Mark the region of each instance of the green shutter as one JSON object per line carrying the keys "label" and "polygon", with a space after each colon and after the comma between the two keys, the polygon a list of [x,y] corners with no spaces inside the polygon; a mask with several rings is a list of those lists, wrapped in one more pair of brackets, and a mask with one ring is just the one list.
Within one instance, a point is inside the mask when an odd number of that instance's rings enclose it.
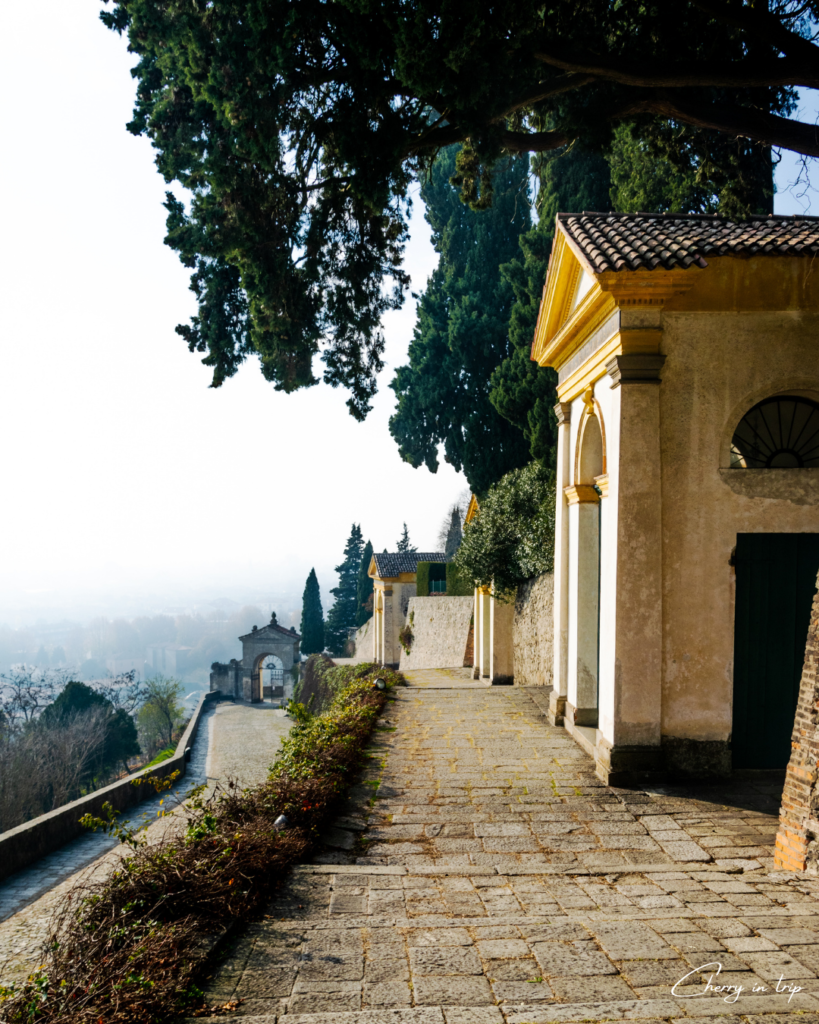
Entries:
{"label": "green shutter", "polygon": [[734,768],[784,768],[788,761],[811,609],[819,563],[819,534],[739,534],[737,539],[732,752]]}

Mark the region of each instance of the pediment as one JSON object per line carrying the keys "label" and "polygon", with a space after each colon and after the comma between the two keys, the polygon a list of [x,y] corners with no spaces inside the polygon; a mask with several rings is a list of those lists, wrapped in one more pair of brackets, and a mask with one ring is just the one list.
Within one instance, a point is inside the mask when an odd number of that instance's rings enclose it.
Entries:
{"label": "pediment", "polygon": [[289,631],[267,625],[238,638],[243,642],[247,641],[258,642],[262,641],[276,643],[291,643],[301,638],[298,634],[290,633]]}
{"label": "pediment", "polygon": [[562,229],[559,220],[556,225],[555,235],[536,328],[532,356],[537,361],[554,337],[565,327],[568,322],[581,314],[582,310],[599,291],[598,277]]}

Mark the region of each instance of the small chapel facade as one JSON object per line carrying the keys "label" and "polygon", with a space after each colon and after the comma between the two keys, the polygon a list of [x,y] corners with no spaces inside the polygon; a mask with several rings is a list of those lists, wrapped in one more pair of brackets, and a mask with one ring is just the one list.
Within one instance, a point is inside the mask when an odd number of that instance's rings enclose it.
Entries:
{"label": "small chapel facade", "polygon": [[[259,628],[254,626],[250,633],[240,637],[243,649],[242,661],[234,659],[228,664],[213,663],[210,678],[210,691],[220,690],[223,695],[242,699],[251,703],[261,702],[265,697],[285,699],[291,699],[296,679],[296,668],[300,662],[300,647],[301,636],[293,629],[279,625],[274,612],[268,625]],[[265,687],[265,675],[269,682]]]}
{"label": "small chapel facade", "polygon": [[447,563],[447,556],[442,552],[385,552],[373,554],[367,574],[373,579],[372,658],[376,663],[387,666],[399,667],[401,649],[400,634],[406,623],[409,601],[417,594],[417,567],[419,562]]}
{"label": "small chapel facade", "polygon": [[811,607],[819,561],[819,219],[768,217],[735,223],[709,216],[560,213],[531,358],[558,371],[557,495],[554,580],[554,683],[550,718],[565,727],[596,760],[599,777],[614,784],[652,773],[718,775],[736,768],[786,767]]}

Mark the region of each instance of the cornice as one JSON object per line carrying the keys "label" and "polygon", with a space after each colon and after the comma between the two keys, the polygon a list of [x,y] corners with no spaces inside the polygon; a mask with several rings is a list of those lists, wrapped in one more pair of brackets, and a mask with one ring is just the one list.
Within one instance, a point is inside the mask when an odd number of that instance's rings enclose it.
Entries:
{"label": "cornice", "polygon": [[[618,308],[663,307],[669,300],[688,291],[696,282],[702,271],[697,268],[685,270],[621,271],[596,274],[558,222],[531,353],[531,358],[541,366],[550,366],[558,370]],[[593,280],[592,286],[573,310],[568,307],[574,296],[581,271],[585,271]]]}

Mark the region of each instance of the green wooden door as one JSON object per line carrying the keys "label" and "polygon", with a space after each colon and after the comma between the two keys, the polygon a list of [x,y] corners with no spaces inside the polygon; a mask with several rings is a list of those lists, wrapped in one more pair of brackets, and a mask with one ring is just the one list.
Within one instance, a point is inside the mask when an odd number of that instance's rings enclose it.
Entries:
{"label": "green wooden door", "polygon": [[739,534],[737,540],[732,754],[734,768],[784,768],[788,761],[811,609],[819,564],[819,534]]}

